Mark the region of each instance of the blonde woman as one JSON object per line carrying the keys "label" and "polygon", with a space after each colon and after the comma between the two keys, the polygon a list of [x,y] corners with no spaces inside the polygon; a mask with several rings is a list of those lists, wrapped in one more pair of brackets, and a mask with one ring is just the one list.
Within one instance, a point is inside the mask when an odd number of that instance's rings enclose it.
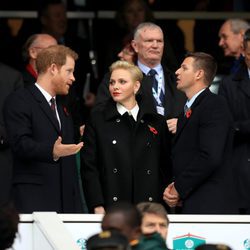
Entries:
{"label": "blonde woman", "polygon": [[84,136],[85,147],[82,151],[82,162],[81,175],[87,204],[90,212],[99,213],[104,213],[106,207],[117,201],[127,201],[135,204],[144,201],[149,201],[162,202],[162,197],[164,186],[170,173],[170,146],[170,135],[164,117],[150,110],[147,106],[147,100],[140,100],[136,97],[143,75],[138,67],[125,61],[117,61],[111,65],[110,70],[111,75],[109,85],[109,89],[111,97],[105,106],[96,108],[92,113],[89,121],[86,125]]}

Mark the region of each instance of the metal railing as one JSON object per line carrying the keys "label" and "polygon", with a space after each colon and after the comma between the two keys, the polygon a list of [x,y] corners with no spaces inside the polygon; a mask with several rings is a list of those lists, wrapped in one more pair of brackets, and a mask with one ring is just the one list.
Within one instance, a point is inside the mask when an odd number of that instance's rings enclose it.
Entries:
{"label": "metal railing", "polygon": [[[190,12],[167,11],[154,11],[154,15],[156,19],[199,19],[222,20],[230,18],[235,18],[250,19],[250,12],[194,12],[196,11]],[[67,14],[68,18],[73,19],[92,19],[96,18],[105,19],[111,19],[115,17],[115,11],[103,11],[101,10],[96,12],[92,11],[68,11]],[[37,18],[37,11],[0,11],[0,17],[5,18]]]}

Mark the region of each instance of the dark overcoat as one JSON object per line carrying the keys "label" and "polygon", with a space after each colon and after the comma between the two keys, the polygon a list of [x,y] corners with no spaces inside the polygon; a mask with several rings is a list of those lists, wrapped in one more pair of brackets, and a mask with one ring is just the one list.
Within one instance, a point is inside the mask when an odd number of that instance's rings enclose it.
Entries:
{"label": "dark overcoat", "polygon": [[106,207],[117,201],[126,201],[134,203],[145,201],[149,201],[162,202],[163,191],[168,181],[167,179],[171,172],[170,155],[170,137],[164,117],[153,112],[148,112],[143,103],[139,103],[140,109],[137,121],[135,125],[131,124],[127,113],[121,116],[118,112],[114,102],[111,99],[106,105],[98,110],[94,110],[91,116],[90,121],[86,126],[84,134],[84,146],[82,150],[82,165],[81,174],[86,200],[90,210],[99,205]]}
{"label": "dark overcoat", "polygon": [[224,214],[237,213],[236,205],[235,184],[233,177],[231,161],[232,141],[232,128],[229,110],[224,98],[211,93],[209,89],[205,89],[197,98],[191,107],[191,115],[188,119],[183,112],[178,120],[176,136],[174,142],[172,154],[173,158],[173,175],[176,189],[180,195],[183,204],[182,213],[189,214]]}
{"label": "dark overcoat", "polygon": [[73,135],[73,127],[71,118],[66,109],[62,106],[58,99],[57,106],[61,124],[61,129],[59,129],[58,123],[47,101],[38,88],[34,84],[30,86],[14,93],[10,95],[5,104],[4,115],[11,146],[14,156],[13,183],[12,188],[14,200],[18,210],[22,213],[31,213],[34,211],[55,211],[59,213],[69,213],[80,212],[80,199],[75,155],[66,157],[62,157],[57,161],[53,161],[53,146],[58,136],[62,136],[62,143],[66,144],[70,144],[74,142]]}
{"label": "dark overcoat", "polygon": [[249,193],[250,187],[250,80],[248,74],[246,65],[241,65],[240,69],[236,74],[226,77],[222,82],[219,89],[219,94],[225,97],[229,106],[234,122],[234,131],[235,129],[234,141],[233,162],[235,169],[235,176],[237,179],[237,186],[238,190],[239,204],[240,208],[246,208],[250,210],[250,197]]}

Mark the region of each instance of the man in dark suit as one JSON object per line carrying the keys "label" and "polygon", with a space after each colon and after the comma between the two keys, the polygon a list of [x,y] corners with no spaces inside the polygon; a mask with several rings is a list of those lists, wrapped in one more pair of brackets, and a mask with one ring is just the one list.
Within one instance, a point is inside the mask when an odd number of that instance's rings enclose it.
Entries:
{"label": "man in dark suit", "polygon": [[75,79],[73,73],[77,54],[69,48],[62,45],[55,45],[42,50],[37,57],[37,64],[38,78],[35,84],[14,93],[7,98],[4,109],[4,116],[8,135],[10,139],[10,143],[14,156],[13,181],[12,191],[14,200],[18,210],[22,213],[31,213],[34,211],[55,211],[59,213],[68,213],[81,212],[75,153],[77,153],[83,145],[83,143],[73,144],[73,127],[71,118],[66,108],[61,105],[60,100],[55,97],[58,95],[67,95],[70,87]]}
{"label": "man in dark suit", "polygon": [[167,186],[164,192],[164,199],[170,207],[181,206],[181,213],[188,214],[224,214],[237,213],[235,187],[232,170],[231,162],[232,137],[231,120],[230,113],[224,98],[211,93],[208,87],[212,81],[215,75],[217,67],[216,63],[213,57],[207,54],[200,52],[195,53],[190,53],[183,62],[180,68],[176,71],[177,79],[177,88],[184,92],[188,99],[185,108],[186,112],[181,114],[178,120],[177,129],[172,150],[173,170],[173,182]]}
{"label": "man in dark suit", "polygon": [[12,175],[12,157],[7,135],[6,130],[6,126],[4,122],[3,115],[3,110],[4,102],[9,94],[13,92],[17,89],[23,86],[22,76],[19,72],[4,64],[0,62],[0,76],[1,74],[0,83],[0,165],[1,163],[0,171],[0,204],[7,202],[10,198],[11,177]]}
{"label": "man in dark suit", "polygon": [[249,149],[250,143],[249,139],[250,131],[250,29],[248,29],[244,36],[244,43],[243,54],[245,55],[244,60],[241,64],[237,72],[225,78],[222,82],[219,89],[219,94],[225,97],[229,106],[234,122],[234,128],[235,132],[234,139],[233,164],[236,172],[238,193],[240,210],[240,213],[245,214],[250,214],[250,198],[249,194],[250,186],[250,153]]}
{"label": "man in dark suit", "polygon": [[[176,87],[175,75],[161,64],[164,46],[164,36],[161,28],[155,24],[150,22],[141,23],[136,29],[133,37],[132,45],[137,54],[138,58],[137,64],[138,66],[144,74],[144,75],[139,93],[143,98],[147,98],[153,110],[158,113],[166,117],[169,130],[174,134],[176,131],[177,117],[181,112],[186,100],[185,95],[179,91]],[[96,105],[104,103],[110,96],[108,89],[109,80],[105,79],[100,85],[97,96]],[[158,86],[154,89],[154,83]],[[154,73],[152,74],[152,69]]]}

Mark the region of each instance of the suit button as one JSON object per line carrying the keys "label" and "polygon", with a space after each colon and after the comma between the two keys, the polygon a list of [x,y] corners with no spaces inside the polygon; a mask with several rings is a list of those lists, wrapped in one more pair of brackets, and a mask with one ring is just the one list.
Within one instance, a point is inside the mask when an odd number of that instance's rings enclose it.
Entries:
{"label": "suit button", "polygon": [[114,140],[113,139],[112,144],[116,144],[117,142],[118,141]]}
{"label": "suit button", "polygon": [[147,199],[151,202],[154,200],[152,199],[154,198],[150,197]]}
{"label": "suit button", "polygon": [[119,117],[118,119],[117,117],[116,122],[119,123],[120,121]]}
{"label": "suit button", "polygon": [[139,122],[144,123],[144,120],[143,119]]}
{"label": "suit button", "polygon": [[147,142],[146,146],[149,147],[151,147],[151,143],[149,142]]}
{"label": "suit button", "polygon": [[117,197],[113,197],[113,201],[117,201],[119,199]]}
{"label": "suit button", "polygon": [[113,171],[113,173],[117,173],[118,169],[117,171],[117,168],[114,168]]}
{"label": "suit button", "polygon": [[147,170],[147,174],[150,175],[151,174],[151,170]]}
{"label": "suit button", "polygon": [[248,158],[247,161],[250,162],[250,158]]}

